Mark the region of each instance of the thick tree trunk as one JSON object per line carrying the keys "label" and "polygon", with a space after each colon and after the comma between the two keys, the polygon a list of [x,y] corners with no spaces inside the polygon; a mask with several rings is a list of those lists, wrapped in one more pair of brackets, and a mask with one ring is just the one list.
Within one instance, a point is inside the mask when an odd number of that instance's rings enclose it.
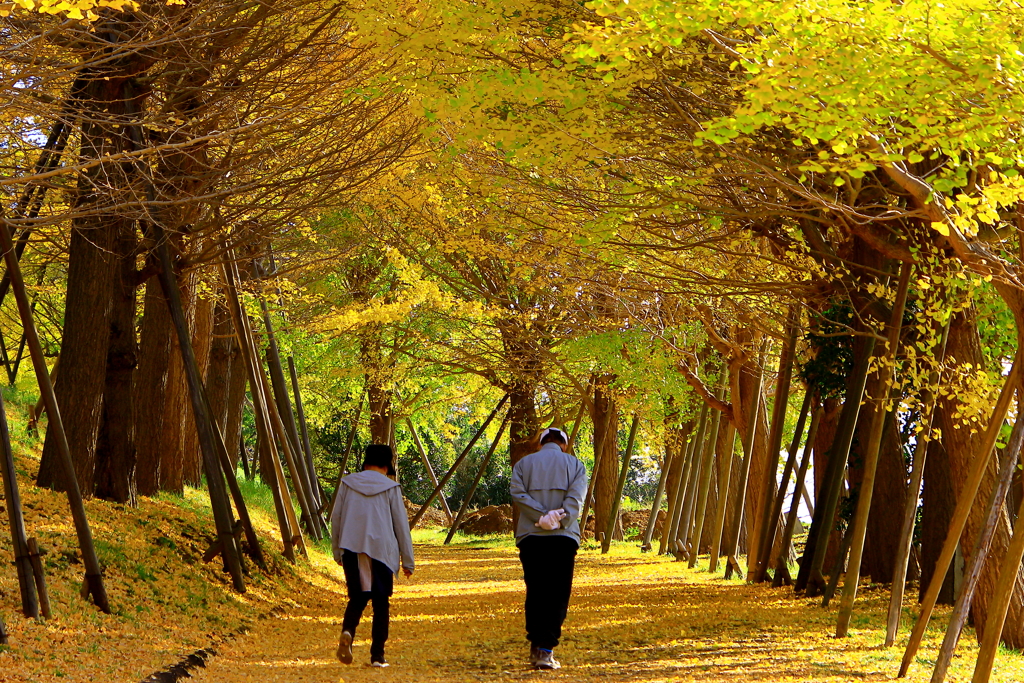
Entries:
{"label": "thick tree trunk", "polygon": [[205,378],[212,416],[221,430],[233,464],[237,464],[238,455],[237,440],[229,441],[227,431],[228,397],[230,392],[231,374],[230,365],[235,344],[232,324],[229,312],[223,302],[217,302],[214,311],[214,319],[209,357]]}
{"label": "thick tree trunk", "polygon": [[118,277],[114,288],[104,394],[103,416],[97,445],[96,460],[96,493],[98,497],[133,506],[137,504],[135,427],[134,404],[132,394],[133,373],[138,363],[138,346],[135,329],[136,303],[135,264],[138,243],[133,221],[119,221],[114,253],[118,266]]}
{"label": "thick tree trunk", "polygon": [[379,327],[373,326],[360,336],[360,356],[363,367],[368,401],[371,443],[386,444],[390,443],[391,433],[393,391],[391,387],[391,368],[384,355]]}
{"label": "thick tree trunk", "polygon": [[[956,505],[956,490],[951,477],[949,456],[941,438],[929,441],[922,491],[922,506],[920,530],[921,542],[921,559],[920,600],[932,579],[937,561]],[[945,580],[937,599],[938,604],[953,605],[955,601],[953,589],[954,568],[950,567],[946,574]],[[937,414],[935,424],[941,424]],[[941,410],[941,406],[936,406],[936,410]]]}
{"label": "thick tree trunk", "polygon": [[[592,416],[594,427],[594,444],[603,444],[602,453],[602,461],[594,487],[594,512],[596,533],[600,533],[608,528],[608,517],[613,506],[618,476],[619,455],[618,448],[618,410],[608,388],[614,377],[606,375],[598,381],[594,396],[594,409]],[[621,525],[616,523],[614,539],[622,539]]]}
{"label": "thick tree trunk", "polygon": [[521,458],[537,450],[539,445],[536,438],[540,426],[536,408],[536,386],[524,382],[517,382],[510,391],[509,410],[510,442],[509,447],[510,465],[514,466]]}
{"label": "thick tree trunk", "polygon": [[[197,297],[193,297],[190,320],[192,344],[199,372],[205,384],[212,343],[214,304],[212,299]],[[181,454],[182,462],[182,474],[184,482],[192,486],[199,487],[202,483],[202,457],[195,420],[191,419],[191,406],[187,404],[184,407]],[[187,278],[194,282],[197,278]]]}
{"label": "thick tree trunk", "polygon": [[[949,460],[950,470],[954,482],[965,481],[973,456],[977,453],[978,443],[982,437],[981,433],[971,434],[970,428],[959,425],[951,419],[958,409],[958,398],[942,395],[939,399],[940,411],[936,419]],[[1004,505],[986,563],[980,577],[971,608],[971,616],[980,640],[997,578],[998,569],[1009,543],[1010,528]],[[947,358],[958,366],[970,363],[976,368],[985,366],[977,326],[976,312],[973,308],[952,318],[947,346]],[[998,475],[995,457],[990,463],[967,521],[961,541],[961,547],[967,561],[974,547],[975,540],[981,530],[990,495]],[[1018,568],[1018,577],[1008,612],[1003,633],[1003,642],[1016,650],[1024,646],[1024,584]]]}

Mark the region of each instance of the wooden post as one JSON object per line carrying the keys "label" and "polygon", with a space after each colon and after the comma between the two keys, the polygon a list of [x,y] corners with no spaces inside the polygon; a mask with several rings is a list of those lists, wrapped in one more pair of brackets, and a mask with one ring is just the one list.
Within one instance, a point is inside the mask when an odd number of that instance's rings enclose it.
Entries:
{"label": "wooden post", "polygon": [[995,657],[1002,634],[1008,609],[1011,602],[1019,568],[1024,557],[1024,501],[1022,501],[1015,520],[1011,540],[1001,563],[995,590],[990,600],[980,647],[971,683],[988,683],[990,678]]}
{"label": "wooden post", "polygon": [[745,500],[758,423],[760,413],[761,395],[763,388],[763,362],[762,364],[750,416],[746,438],[742,442],[744,450],[744,455],[740,471],[740,477],[736,500],[734,504],[733,525],[728,542],[725,546],[725,554],[727,558],[725,578],[730,579],[734,571],[738,572],[740,567],[737,557],[740,535],[744,518]]}
{"label": "wooden post", "polygon": [[788,403],[796,341],[799,324],[799,310],[796,305],[791,305],[787,323],[788,332],[781,353],[768,441],[768,461],[762,484],[762,494],[759,503],[760,519],[753,532],[748,560],[747,581],[758,583],[765,580],[776,531],[778,512],[773,516],[777,471]]}
{"label": "wooden post", "polygon": [[[676,520],[670,542],[676,545],[677,550],[685,550],[685,543],[689,536],[690,523],[692,516],[692,511],[696,498],[697,481],[700,473],[702,449],[705,445],[710,407],[704,402],[699,418],[697,434],[691,445],[688,470],[684,485],[682,502]],[[682,548],[678,547],[681,541]]]}
{"label": "wooden post", "polygon": [[[670,551],[669,540],[679,504],[680,496],[682,489],[682,482],[685,475],[686,459],[689,442],[680,442],[674,435],[666,445],[666,449],[671,448],[675,450],[674,462],[678,460],[678,470],[675,485],[669,490],[666,505],[666,517],[660,537],[658,553],[660,555]],[[687,430],[687,437],[694,424],[689,422]]]}
{"label": "wooden post", "polygon": [[1024,347],[1018,347],[1014,360],[998,399],[979,451],[973,459],[971,469],[958,496],[944,543],[936,563],[933,575],[921,603],[920,612],[906,647],[898,677],[905,677],[917,652],[949,567],[954,555],[991,457],[1014,393],[1020,381],[1024,362]]}
{"label": "wooden post", "polygon": [[884,359],[884,368],[880,372],[884,378],[880,385],[885,397],[880,401],[872,422],[864,455],[864,473],[860,488],[854,520],[851,550],[837,623],[836,637],[844,637],[848,634],[849,624],[859,584],[860,570],[876,474],[883,429],[892,401],[893,390],[890,386],[895,376],[895,358],[899,340],[911,273],[913,268],[911,262],[903,262],[896,297],[889,326],[888,342]]}
{"label": "wooden post", "polygon": [[718,486],[719,492],[713,528],[708,571],[712,573],[717,571],[719,558],[721,553],[729,489],[731,481],[731,472],[735,457],[735,442],[738,433],[732,421],[727,421],[726,426],[726,435],[725,442],[728,450],[723,454],[722,476]]}
{"label": "wooden post", "polygon": [[234,526],[216,447],[213,421],[208,409],[204,388],[195,357],[188,326],[181,303],[180,293],[170,257],[166,234],[160,224],[154,220],[151,224],[160,266],[159,278],[177,336],[182,357],[202,458],[218,538],[227,568],[232,577],[234,588],[240,592],[246,592],[240,554],[233,531]]}
{"label": "wooden post", "polygon": [[[918,435],[915,447],[910,483],[903,513],[901,532],[891,590],[884,647],[890,647],[894,644],[899,625],[912,542],[918,502],[934,418],[936,410],[937,396],[929,392],[924,398],[929,411],[924,429]],[[945,357],[945,349],[949,331],[948,320],[942,334],[937,362],[941,364]],[[937,386],[941,376],[939,369],[935,369],[929,375],[929,386]]]}
{"label": "wooden post", "polygon": [[252,478],[252,473],[256,470],[254,467],[251,473],[245,447],[244,436],[240,430],[239,441],[239,458],[242,464],[244,477],[248,480]]}
{"label": "wooden post", "polygon": [[788,569],[788,559],[798,515],[800,499],[799,491],[807,489],[804,484],[816,434],[825,409],[819,406],[813,413],[811,422],[795,481],[795,486],[790,508],[787,518],[776,566],[776,573],[771,584],[775,587],[779,587],[783,584],[784,570]]}
{"label": "wooden post", "polygon": [[314,492],[322,507],[325,498],[317,476],[310,443],[305,413],[297,378],[293,356],[288,356],[287,361],[295,404],[302,448],[305,454],[307,464],[313,480]]}
{"label": "wooden post", "polygon": [[601,546],[601,551],[603,555],[609,551],[618,520],[618,514],[625,485],[629,470],[630,461],[632,456],[637,431],[639,423],[639,416],[634,414],[628,438],[627,448],[624,454],[616,487],[615,495],[604,537]]}
{"label": "wooden post", "polygon": [[[438,480],[429,460],[427,453],[421,441],[417,431],[413,423],[410,418],[406,418],[406,422],[414,441],[416,447],[420,455],[425,468],[435,488],[438,484]],[[443,510],[450,525],[454,520],[450,507],[444,495],[438,495]]]}
{"label": "wooden post", "polygon": [[821,606],[826,609],[830,603],[838,584],[840,577],[844,572],[844,567],[853,539],[853,525],[849,524],[842,537],[838,552],[837,559],[830,578],[826,586],[822,592]]}
{"label": "wooden post", "polygon": [[844,480],[844,475],[870,367],[870,360],[876,339],[872,336],[865,339],[865,348],[860,356],[856,359],[851,373],[852,379],[840,417],[838,428],[830,449],[820,491],[816,500],[813,520],[808,536],[795,587],[797,591],[804,590],[807,597],[817,596],[825,586],[823,567]]}
{"label": "wooden post", "polygon": [[39,608],[33,575],[33,569],[21,502],[4,402],[0,393],[0,446],[4,458],[0,462],[0,472],[3,478],[4,494],[11,533],[14,558],[19,584],[24,616],[32,618],[39,616]]}
{"label": "wooden post", "polygon": [[[715,458],[722,413],[716,410],[712,421],[712,425],[705,444],[698,489],[696,506],[692,529],[689,539],[689,548],[688,569],[696,566],[701,538],[705,524],[707,503]],[[724,386],[717,391],[717,397],[720,401],[724,396]]]}
{"label": "wooden post", "polygon": [[254,419],[258,436],[258,445],[265,449],[265,458],[270,464],[270,471],[261,471],[272,492],[285,556],[289,561],[295,562],[294,546],[298,545],[302,553],[307,554],[294,511],[272,435],[262,384],[258,379],[262,369],[259,365],[247,313],[242,308],[237,289],[238,280],[233,256],[229,250],[222,268],[230,311],[233,321],[235,332],[243,358],[253,402]]}
{"label": "wooden post", "polygon": [[34,369],[58,446],[58,450],[67,481],[67,494],[85,569],[85,583],[96,605],[105,613],[110,613],[109,603],[84,506],[61,417],[33,317],[30,303],[11,239],[11,225],[0,216],[0,244],[25,333]]}
{"label": "wooden post", "polygon": [[574,420],[572,429],[568,441],[567,448],[569,453],[574,453],[574,446],[586,407],[586,403],[582,401]]}
{"label": "wooden post", "polygon": [[647,552],[651,550],[652,539],[657,519],[663,499],[669,472],[673,456],[673,452],[668,443],[668,439],[666,437],[665,451],[658,484],[641,546],[641,552]]}
{"label": "wooden post", "polygon": [[942,683],[969,612],[978,583],[1002,514],[1002,504],[1011,485],[1024,441],[1024,422],[1019,415],[1013,427],[1008,446],[1000,453],[997,483],[990,497],[985,521],[965,570],[960,594],[954,606],[945,635],[937,656],[931,679],[932,683]]}
{"label": "wooden post", "polygon": [[48,619],[51,615],[51,609],[45,577],[45,573],[41,557],[45,554],[45,550],[41,550],[35,538],[29,538],[27,541],[27,547],[32,569],[36,591],[39,599],[39,615]]}
{"label": "wooden post", "polygon": [[474,435],[472,439],[438,483],[428,498],[410,522],[410,529],[414,528],[422,517],[426,510],[455,473],[458,467],[468,455],[474,445],[480,436],[486,429],[494,417],[500,410],[508,400],[509,396],[506,393],[489,415],[481,427]]}
{"label": "wooden post", "polygon": [[465,513],[469,509],[470,502],[501,438],[509,421],[510,416],[507,412],[505,417],[501,423],[498,431],[487,453],[484,457],[472,484],[469,489],[451,526],[445,538],[444,545],[448,545],[454,536],[462,520]]}
{"label": "wooden post", "polygon": [[[799,448],[812,398],[813,392],[808,388],[805,392],[804,399],[800,411],[777,492],[773,498],[769,512],[770,516],[767,521],[762,538],[758,569],[753,576],[753,581],[758,582],[768,580],[767,572],[771,559],[771,552],[775,542],[777,522],[781,515],[790,476],[795,468]],[[793,500],[799,501],[798,488],[794,488]]]}

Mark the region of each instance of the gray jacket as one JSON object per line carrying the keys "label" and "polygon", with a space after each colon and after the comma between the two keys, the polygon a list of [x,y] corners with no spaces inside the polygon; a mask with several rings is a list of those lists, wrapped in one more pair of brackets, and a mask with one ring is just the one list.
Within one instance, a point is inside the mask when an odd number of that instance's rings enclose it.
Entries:
{"label": "gray jacket", "polygon": [[340,489],[331,515],[332,539],[335,560],[340,562],[344,550],[365,554],[385,564],[396,574],[399,569],[399,559],[401,555],[401,566],[410,570],[414,569],[413,549],[407,515],[403,502],[400,485],[379,472],[369,470],[347,475],[341,480]]}
{"label": "gray jacket", "polygon": [[[520,512],[516,536],[517,545],[528,535],[549,536],[568,536],[579,542],[581,536],[579,522],[579,516],[588,485],[585,465],[574,456],[563,452],[556,443],[547,443],[537,452],[526,456],[514,466],[511,479],[511,495]],[[561,507],[568,515],[561,520],[559,528],[549,531],[536,526],[536,522],[547,512]]]}

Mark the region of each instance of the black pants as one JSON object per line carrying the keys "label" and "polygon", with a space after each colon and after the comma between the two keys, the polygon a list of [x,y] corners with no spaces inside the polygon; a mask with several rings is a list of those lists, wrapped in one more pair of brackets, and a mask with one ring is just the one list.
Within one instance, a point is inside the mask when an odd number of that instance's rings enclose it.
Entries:
{"label": "black pants", "polygon": [[565,536],[531,536],[523,539],[518,545],[526,587],[525,613],[527,637],[533,646],[546,649],[554,649],[559,643],[562,625],[566,617],[571,594],[575,559],[579,544],[573,539]]}
{"label": "black pants", "polygon": [[386,565],[376,560],[371,560],[372,583],[370,592],[362,590],[358,565],[358,554],[344,549],[342,563],[346,579],[349,601],[344,613],[342,630],[350,632],[354,636],[363,612],[367,604],[372,602],[373,612],[371,635],[372,639],[370,651],[371,658],[380,658],[384,656],[385,645],[389,635],[389,599],[393,592],[393,583],[394,575]]}

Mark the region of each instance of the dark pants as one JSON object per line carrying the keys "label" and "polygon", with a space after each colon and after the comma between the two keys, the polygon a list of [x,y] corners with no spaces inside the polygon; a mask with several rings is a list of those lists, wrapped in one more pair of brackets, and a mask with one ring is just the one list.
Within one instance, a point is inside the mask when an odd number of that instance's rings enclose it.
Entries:
{"label": "dark pants", "polygon": [[571,594],[575,559],[579,544],[573,539],[565,536],[531,536],[523,539],[518,545],[526,587],[525,613],[527,637],[533,646],[551,650],[559,644],[562,625],[566,617]]}
{"label": "dark pants", "polygon": [[371,560],[372,583],[370,592],[362,590],[358,565],[358,554],[344,549],[342,563],[346,579],[349,601],[344,614],[342,630],[350,632],[354,636],[363,612],[367,604],[372,602],[373,612],[371,635],[372,639],[370,651],[371,658],[383,658],[385,645],[389,635],[389,599],[393,592],[393,583],[394,575],[386,565],[376,560]]}

